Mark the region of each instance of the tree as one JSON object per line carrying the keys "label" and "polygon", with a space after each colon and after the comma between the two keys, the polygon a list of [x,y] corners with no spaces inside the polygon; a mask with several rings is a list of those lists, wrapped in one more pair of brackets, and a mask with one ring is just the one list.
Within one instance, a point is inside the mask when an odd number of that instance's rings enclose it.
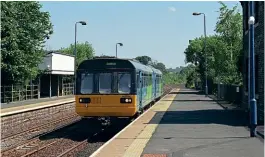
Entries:
{"label": "tree", "polygon": [[39,71],[38,66],[43,59],[44,55],[43,50],[43,45],[44,41],[47,37],[53,33],[52,26],[49,13],[40,11],[41,5],[37,2],[30,1],[20,2],[3,1],[1,4],[1,68],[1,72],[2,84],[25,83],[31,79],[35,78]]}
{"label": "tree", "polygon": [[148,56],[139,56],[135,58],[137,60],[142,63],[142,64],[147,65],[151,62],[152,62],[152,59]]}
{"label": "tree", "polygon": [[156,62],[152,64],[153,67],[159,70],[164,73],[166,72],[166,67],[163,63],[159,62],[156,63]]}
{"label": "tree", "polygon": [[95,56],[95,57],[108,58],[117,58],[114,56],[110,56],[102,54],[99,56]]}
{"label": "tree", "polygon": [[[94,50],[92,46],[92,45],[87,42],[83,43],[77,43],[76,46],[77,59],[76,63],[77,67],[82,61],[89,59],[92,59],[94,55]],[[69,47],[65,48],[61,48],[59,51],[66,54],[70,54],[73,55],[74,53],[74,48],[75,48],[74,44],[71,44]]]}
{"label": "tree", "polygon": [[[220,2],[221,6],[219,10],[220,15],[217,22],[215,32],[216,30],[216,35],[208,36],[206,39],[207,66],[207,73],[209,79],[217,80],[219,77],[223,83],[232,84],[238,84],[241,82],[240,71],[238,70],[240,65],[239,63],[242,59],[239,57],[242,52],[242,17],[238,11],[236,6],[231,9],[229,9],[224,3]],[[188,63],[193,63],[199,62],[196,72],[200,74],[201,79],[205,80],[205,73],[206,69],[205,64],[205,60],[206,60],[204,51],[204,37],[199,37],[191,41],[185,51],[186,61]]]}
{"label": "tree", "polygon": [[[226,43],[227,45],[227,51],[222,52],[225,53],[229,62],[227,72],[230,76],[226,82],[233,83],[240,83],[242,80],[240,71],[237,70],[240,69],[238,62],[240,59],[240,54],[242,53],[243,45],[242,39],[243,39],[242,25],[243,21],[242,16],[239,12],[238,5],[235,6],[231,9],[228,8],[223,2],[219,2],[221,5],[219,12],[220,13],[216,26],[215,30],[217,34],[221,36],[222,41]],[[227,76],[224,77],[227,78]]]}

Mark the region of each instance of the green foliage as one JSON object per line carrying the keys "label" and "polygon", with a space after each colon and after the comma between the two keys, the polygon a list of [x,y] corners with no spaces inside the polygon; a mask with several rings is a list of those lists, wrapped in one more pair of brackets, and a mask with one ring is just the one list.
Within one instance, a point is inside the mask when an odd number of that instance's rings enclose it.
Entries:
{"label": "green foliage", "polygon": [[151,64],[153,67],[159,70],[163,73],[167,72],[166,71],[166,67],[163,63],[159,62],[155,62]]}
{"label": "green foliage", "polygon": [[151,57],[147,56],[139,56],[135,58],[137,60],[142,63],[142,64],[147,65],[151,62],[152,62],[152,61]]}
{"label": "green foliage", "polygon": [[33,79],[36,77],[39,71],[38,68],[39,63],[42,61],[44,53],[43,52],[43,45],[44,41],[53,31],[49,13],[40,11],[41,6],[38,2],[28,1],[20,2],[2,1],[1,4],[1,72],[2,84],[6,85],[11,84],[23,83],[24,84],[32,78]]}
{"label": "green foliage", "polygon": [[175,73],[169,72],[171,73],[164,73],[163,78],[163,84],[173,84],[171,85],[176,84],[183,84],[185,81],[185,76],[180,74],[181,73]]}
{"label": "green foliage", "polygon": [[[219,10],[220,15],[219,15],[215,30],[217,35],[208,36],[206,39],[206,55],[204,51],[204,44],[205,38],[203,37],[196,38],[190,42],[184,53],[186,57],[186,62],[196,64],[194,63],[198,62],[198,66],[196,71],[200,76],[201,81],[205,77],[205,73],[206,69],[205,64],[206,57],[207,55],[207,71],[208,77],[216,81],[218,76],[222,82],[228,84],[239,84],[242,82],[241,78],[241,74],[239,70],[241,65],[239,61],[243,60],[239,57],[242,51],[242,17],[239,12],[236,6],[231,9],[229,9],[224,3],[220,2],[221,6]],[[186,76],[193,77],[188,75]]]}
{"label": "green foliage", "polygon": [[198,76],[196,72],[196,68],[193,64],[189,64],[187,67],[183,68],[180,72],[181,75],[185,77],[186,81],[184,82],[186,82],[186,86],[190,88],[194,87],[194,85],[195,81],[199,81],[199,80]]}
{"label": "green foliage", "polygon": [[[88,59],[92,59],[94,55],[94,50],[92,46],[92,45],[87,42],[83,43],[77,43],[76,46],[77,60],[76,64],[77,66],[83,61]],[[65,48],[61,48],[59,51],[63,53],[72,55],[74,54],[74,50],[75,46],[76,45],[72,44],[69,47]]]}

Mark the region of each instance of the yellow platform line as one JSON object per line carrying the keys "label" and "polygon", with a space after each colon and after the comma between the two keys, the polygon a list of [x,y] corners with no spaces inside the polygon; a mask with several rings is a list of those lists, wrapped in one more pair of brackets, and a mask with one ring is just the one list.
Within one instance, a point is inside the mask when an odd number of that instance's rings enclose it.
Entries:
{"label": "yellow platform line", "polygon": [[[156,104],[150,109],[150,112],[157,112],[159,111],[164,112],[161,117],[157,118],[155,124],[147,124],[143,131],[141,132],[129,147],[125,152],[123,156],[124,157],[140,157],[146,145],[152,136],[158,125],[164,115],[165,111],[167,111],[174,99],[176,95],[177,94],[170,94],[172,95],[168,95],[162,99],[162,101],[160,101]],[[177,89],[172,92],[177,92],[180,90],[178,89]],[[163,102],[163,100],[171,100],[169,101],[165,101]],[[151,118],[150,116],[150,120],[154,117],[152,116]]]}

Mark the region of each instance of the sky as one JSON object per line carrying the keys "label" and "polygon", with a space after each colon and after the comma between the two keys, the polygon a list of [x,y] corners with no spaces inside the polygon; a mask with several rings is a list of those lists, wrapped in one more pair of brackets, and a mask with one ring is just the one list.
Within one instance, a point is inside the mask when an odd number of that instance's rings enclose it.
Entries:
{"label": "sky", "polygon": [[[48,11],[53,25],[54,32],[50,38],[46,43],[46,49],[51,50],[57,50],[63,47],[67,47],[74,42],[74,26],[76,21],[86,21],[87,25],[78,25],[77,32],[77,42],[83,42],[87,41],[92,44],[96,55],[102,55],[100,54],[115,56],[115,45],[119,42],[123,42],[123,47],[118,47],[118,57],[125,58],[132,58],[144,55],[150,56],[154,60],[164,63],[167,68],[174,68],[185,65],[185,57],[184,52],[188,45],[189,40],[199,37],[203,34],[203,16],[192,16],[192,12],[202,12],[206,14],[206,23],[207,35],[212,35],[219,15],[218,10],[221,5],[217,2],[212,1],[204,2],[182,2],[178,1],[160,2],[96,2],[89,1],[69,2],[44,1],[40,2],[43,6],[42,11]],[[239,2],[226,2],[225,3],[230,8],[237,4],[241,7]]]}

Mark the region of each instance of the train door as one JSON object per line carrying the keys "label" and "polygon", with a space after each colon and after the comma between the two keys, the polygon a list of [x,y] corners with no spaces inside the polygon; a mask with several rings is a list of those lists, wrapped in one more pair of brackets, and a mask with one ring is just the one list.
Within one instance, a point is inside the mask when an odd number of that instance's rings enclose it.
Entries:
{"label": "train door", "polygon": [[142,105],[143,91],[143,83],[142,78],[143,80],[142,76],[142,72],[140,70],[139,73],[139,83],[138,81],[139,87],[139,91],[140,89],[139,96],[139,109],[142,109]]}

